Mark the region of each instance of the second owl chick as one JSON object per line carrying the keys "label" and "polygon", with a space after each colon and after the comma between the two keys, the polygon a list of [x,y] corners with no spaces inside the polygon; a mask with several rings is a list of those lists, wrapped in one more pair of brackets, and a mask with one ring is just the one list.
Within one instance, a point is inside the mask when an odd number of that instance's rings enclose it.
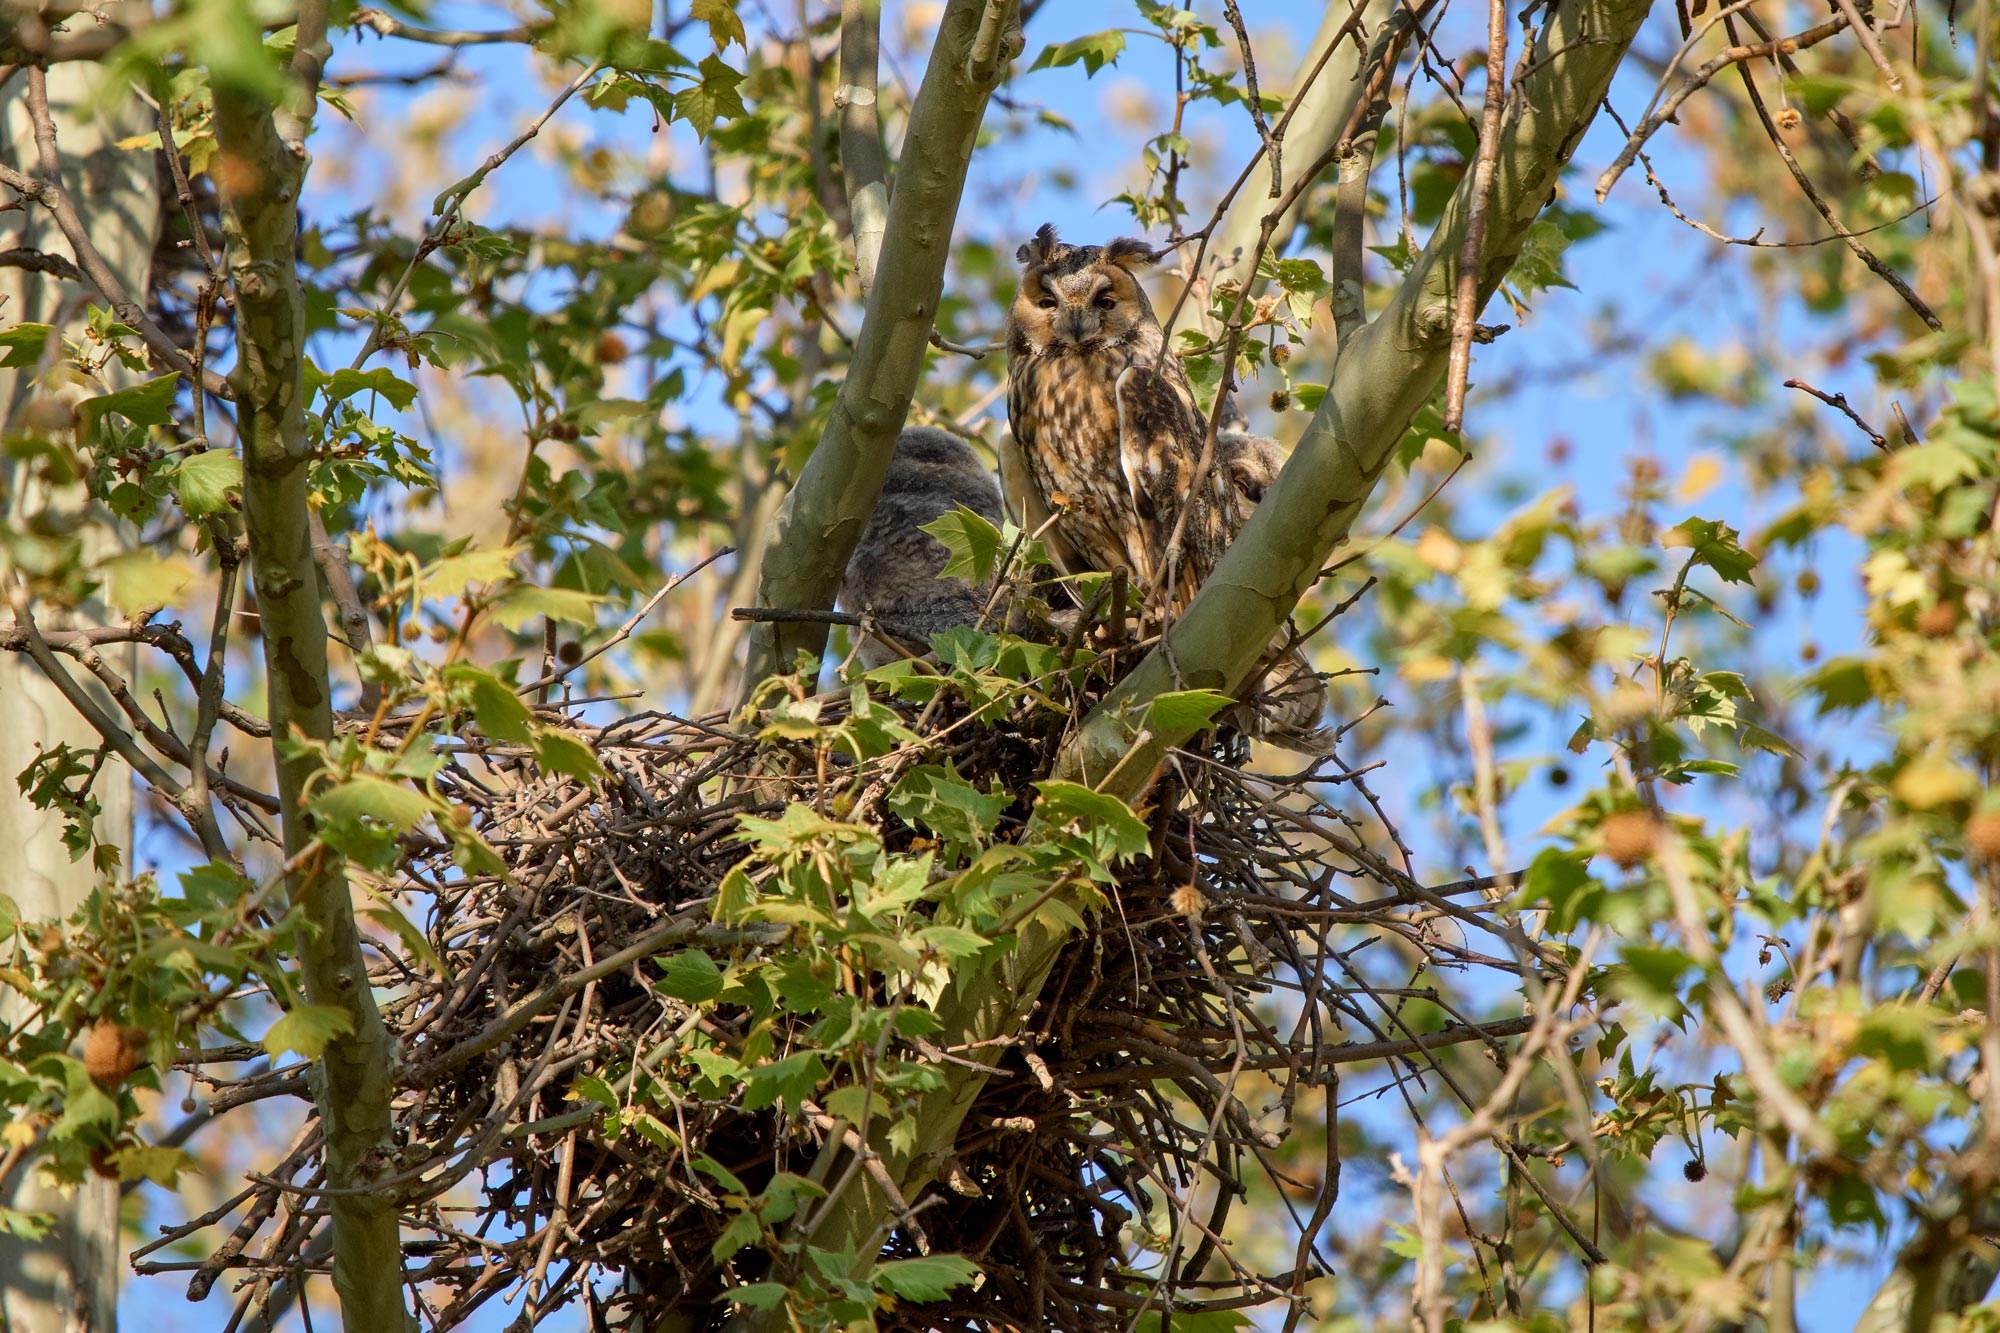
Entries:
{"label": "second owl chick", "polygon": [[[872,614],[890,625],[924,637],[959,625],[975,625],[990,593],[990,584],[975,585],[963,579],[937,577],[951,558],[946,546],[920,528],[962,505],[998,527],[1003,521],[999,489],[968,442],[934,427],[909,427],[899,435],[888,474],[870,520],[846,568],[838,599],[844,611]],[[873,635],[863,636],[858,657],[870,669],[898,659],[897,654]],[[912,651],[923,652],[926,642],[911,643]]]}

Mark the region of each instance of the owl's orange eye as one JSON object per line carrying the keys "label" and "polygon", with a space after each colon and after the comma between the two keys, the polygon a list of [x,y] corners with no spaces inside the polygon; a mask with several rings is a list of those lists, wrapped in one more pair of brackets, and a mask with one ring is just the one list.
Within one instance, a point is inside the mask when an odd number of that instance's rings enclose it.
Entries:
{"label": "owl's orange eye", "polygon": [[1107,293],[1099,295],[1093,303],[1101,310],[1108,311],[1115,308],[1116,302],[1114,297]]}
{"label": "owl's orange eye", "polygon": [[1052,297],[1044,297],[1038,303],[1040,308],[1046,310],[1052,310],[1056,308],[1059,303]]}

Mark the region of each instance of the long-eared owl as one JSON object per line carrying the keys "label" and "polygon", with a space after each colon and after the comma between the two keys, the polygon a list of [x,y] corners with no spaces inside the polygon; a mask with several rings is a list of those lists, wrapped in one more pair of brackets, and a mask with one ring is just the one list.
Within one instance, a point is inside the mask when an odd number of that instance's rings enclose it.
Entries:
{"label": "long-eared owl", "polygon": [[[1149,612],[1185,610],[1283,463],[1276,444],[1237,429],[1218,439],[1216,462],[1198,490],[1193,486],[1206,432],[1188,383],[1136,275],[1156,258],[1145,242],[1123,237],[1101,247],[1064,244],[1046,224],[1016,253],[1024,272],[1008,318],[1009,415],[1017,454],[1003,457],[1003,479],[1018,510],[1054,515],[1046,547],[1064,574],[1127,568],[1146,594]],[[1251,683],[1240,723],[1253,734],[1289,747],[1318,752],[1326,739],[1316,727],[1326,695],[1307,661],[1280,636],[1265,671]],[[1171,587],[1166,587],[1169,540],[1185,509],[1187,517]]]}
{"label": "long-eared owl", "polygon": [[[1065,245],[1047,224],[1017,254],[1025,269],[1008,321],[1010,423],[1033,487],[1056,517],[1049,549],[1066,574],[1127,568],[1157,608],[1184,609],[1224,549],[1235,526],[1227,480],[1214,469],[1198,494],[1189,492],[1205,436],[1183,368],[1172,353],[1135,273],[1154,262],[1154,253],[1145,242],[1124,237],[1102,247]],[[1164,587],[1168,540],[1185,507],[1188,516],[1172,588]]]}

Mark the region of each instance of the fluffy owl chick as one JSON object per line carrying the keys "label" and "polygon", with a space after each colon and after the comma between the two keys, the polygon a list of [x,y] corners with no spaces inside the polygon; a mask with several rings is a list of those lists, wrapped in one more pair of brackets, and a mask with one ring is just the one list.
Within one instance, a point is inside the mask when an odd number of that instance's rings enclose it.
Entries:
{"label": "fluffy owl chick", "polygon": [[[1002,523],[1000,495],[994,480],[966,440],[933,427],[909,427],[899,435],[888,474],[870,520],[846,568],[838,597],[842,609],[855,614],[873,614],[887,624],[922,637],[910,646],[921,653],[929,635],[957,626],[976,624],[991,588],[961,579],[938,577],[950,558],[948,548],[920,528],[961,505],[998,526]],[[858,656],[870,668],[898,659],[892,649],[871,635],[863,637]]]}
{"label": "fluffy owl chick", "polygon": [[1274,439],[1252,434],[1244,429],[1225,428],[1218,431],[1216,461],[1231,486],[1238,529],[1245,523],[1286,462],[1286,454]]}

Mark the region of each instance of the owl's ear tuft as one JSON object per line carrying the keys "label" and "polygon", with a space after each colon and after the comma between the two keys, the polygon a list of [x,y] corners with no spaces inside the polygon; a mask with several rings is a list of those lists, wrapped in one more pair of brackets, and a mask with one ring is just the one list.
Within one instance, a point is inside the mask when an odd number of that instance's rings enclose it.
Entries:
{"label": "owl's ear tuft", "polygon": [[1024,264],[1046,264],[1053,254],[1058,241],[1056,229],[1053,223],[1044,223],[1036,232],[1032,240],[1019,247],[1016,253],[1017,262]]}
{"label": "owl's ear tuft", "polygon": [[1103,249],[1101,256],[1102,260],[1128,270],[1151,266],[1159,257],[1150,245],[1141,239],[1126,237],[1112,240]]}

